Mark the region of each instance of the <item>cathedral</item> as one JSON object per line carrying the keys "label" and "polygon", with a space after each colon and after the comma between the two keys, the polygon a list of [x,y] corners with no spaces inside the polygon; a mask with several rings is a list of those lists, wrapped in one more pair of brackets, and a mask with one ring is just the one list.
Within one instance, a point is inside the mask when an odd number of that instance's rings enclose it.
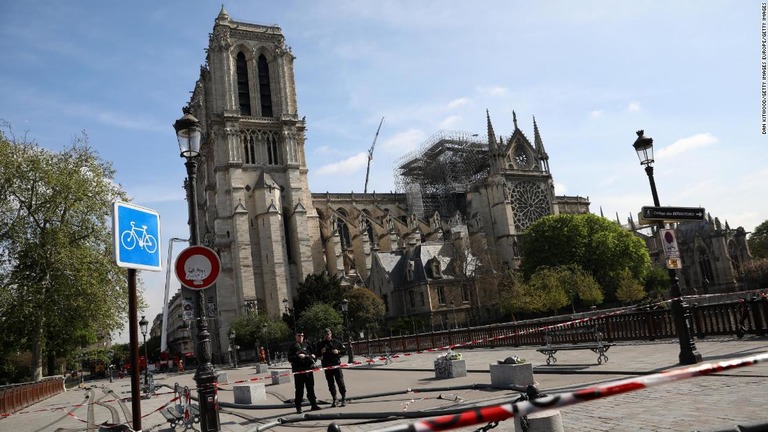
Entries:
{"label": "cathedral", "polygon": [[518,119],[513,112],[514,129],[507,137],[497,136],[486,111],[486,135],[439,131],[417,151],[403,157],[396,168],[397,193],[311,193],[305,153],[305,119],[299,115],[294,78],[294,57],[279,27],[233,21],[222,6],[209,38],[206,60],[186,109],[199,120],[203,135],[197,177],[198,237],[219,254],[223,268],[214,288],[206,290],[214,354],[226,351],[227,330],[236,317],[255,311],[277,317],[290,308],[300,283],[310,274],[325,272],[343,277],[348,284],[373,290],[385,303],[388,320],[407,317],[424,327],[443,328],[469,323],[473,310],[483,308],[485,300],[462,279],[471,260],[470,244],[481,244],[484,250],[493,251],[500,265],[516,269],[520,259],[518,245],[525,229],[544,215],[589,212],[589,199],[577,196],[556,196],[548,157],[536,120],[532,119],[532,141],[518,126]]}

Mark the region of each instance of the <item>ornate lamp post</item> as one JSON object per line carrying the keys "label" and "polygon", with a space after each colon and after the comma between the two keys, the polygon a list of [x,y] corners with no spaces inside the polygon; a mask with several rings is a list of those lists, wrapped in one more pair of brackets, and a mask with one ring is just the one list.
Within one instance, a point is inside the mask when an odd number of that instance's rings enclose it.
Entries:
{"label": "ornate lamp post", "polygon": [[457,320],[455,306],[455,301],[453,300],[451,300],[451,304],[452,312],[454,320],[454,329],[456,329],[458,328],[457,324]]}
{"label": "ornate lamp post", "polygon": [[145,365],[144,384],[148,389],[149,384],[148,369],[149,362],[147,353],[148,351],[146,343],[146,337],[148,329],[148,322],[143,315],[139,322],[140,330],[143,336],[144,349],[145,359]]}
{"label": "ornate lamp post", "polygon": [[237,350],[238,346],[235,343],[235,341],[236,333],[234,329],[230,329],[229,333],[228,333],[230,349],[232,353],[232,364],[233,362],[235,368],[239,367],[238,366],[238,359]]}
{"label": "ornate lamp post", "polygon": [[[197,385],[200,414],[200,428],[202,432],[219,431],[220,425],[217,396],[217,381],[215,372],[211,362],[211,346],[206,315],[205,297],[202,290],[197,291],[197,303],[195,313],[197,321],[197,349],[196,353],[198,364],[194,378]],[[180,156],[186,159],[185,165],[187,170],[187,195],[189,211],[190,237],[190,246],[199,246],[196,183],[197,159],[200,153],[201,133],[198,120],[190,114],[188,109],[184,109],[184,116],[176,121],[173,125],[177,136],[180,152]]]}
{"label": "ornate lamp post", "polygon": [[[690,312],[686,305],[682,301],[678,278],[674,269],[668,269],[671,286],[670,293],[672,299],[671,304],[671,308],[675,325],[678,335],[680,348],[679,359],[680,364],[685,365],[695,364],[701,361],[701,356],[698,352],[690,333],[689,324]],[[654,206],[659,207],[660,203],[656,188],[653,172],[653,139],[645,136],[643,129],[636,132],[638,136],[633,145],[640,161],[641,165],[645,165],[645,170],[648,176],[654,203]],[[665,222],[659,220],[658,227],[658,233],[660,237]]]}
{"label": "ornate lamp post", "polygon": [[268,323],[264,321],[263,328],[263,332],[265,341],[266,351],[266,360],[268,367],[270,364],[270,355],[269,342],[268,337],[269,339],[268,330]]}
{"label": "ornate lamp post", "polygon": [[344,318],[344,328],[345,336],[342,337],[348,341],[348,350],[347,348],[348,356],[348,363],[352,363],[354,360],[353,347],[351,341],[351,336],[349,332],[348,317],[348,306],[349,302],[345,297],[341,302],[341,310],[343,314]]}

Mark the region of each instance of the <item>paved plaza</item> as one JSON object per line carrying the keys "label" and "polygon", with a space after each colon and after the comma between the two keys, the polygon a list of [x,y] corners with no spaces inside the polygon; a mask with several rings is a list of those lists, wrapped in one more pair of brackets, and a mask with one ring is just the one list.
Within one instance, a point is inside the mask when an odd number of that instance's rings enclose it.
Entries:
{"label": "paved plaza", "polygon": [[[329,424],[336,423],[342,431],[370,431],[415,421],[398,417],[408,415],[424,418],[439,415],[441,411],[512,402],[520,395],[515,391],[490,389],[489,365],[515,354],[533,364],[534,378],[544,394],[566,393],[593,384],[657,373],[677,367],[679,348],[676,339],[652,342],[619,344],[610,347],[608,363],[597,364],[597,355],[588,350],[559,352],[557,364],[548,366],[544,355],[535,351],[535,347],[461,350],[468,372],[466,377],[436,379],[433,362],[439,353],[425,353],[398,357],[390,364],[379,363],[344,370],[350,403],[345,407],[331,408],[329,393],[322,373],[315,373],[315,388],[323,410],[297,415],[289,400],[293,397],[293,383],[273,384],[269,373],[256,373],[254,364],[237,368],[222,367],[230,382],[250,380],[266,384],[267,400],[251,406],[231,407],[234,401],[233,384],[221,383],[219,394],[221,431],[326,431]],[[691,378],[566,407],[560,410],[565,431],[694,431],[738,430],[735,425],[768,423],[768,362],[707,376]],[[114,399],[117,394],[130,407],[130,381],[126,378],[110,383],[106,380],[86,382],[86,388],[69,390],[0,421],[0,431],[77,431],[98,430],[98,425],[111,420],[117,408]],[[171,431],[170,425],[156,409],[171,402],[174,383],[194,389],[193,370],[180,374],[156,374],[157,394],[141,400],[143,431]],[[768,352],[768,338],[725,338],[697,340],[697,347],[705,362],[716,362]],[[496,430],[515,430],[511,419],[500,423]],[[471,432],[486,424],[458,429]],[[273,365],[271,370],[283,370],[287,365]],[[89,412],[88,403],[98,403]]]}

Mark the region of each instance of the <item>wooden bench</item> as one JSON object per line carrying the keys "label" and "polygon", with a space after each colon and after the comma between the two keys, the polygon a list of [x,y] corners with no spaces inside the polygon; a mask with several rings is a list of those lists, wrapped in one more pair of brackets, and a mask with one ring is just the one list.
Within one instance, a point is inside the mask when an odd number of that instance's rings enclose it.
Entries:
{"label": "wooden bench", "polygon": [[165,418],[173,429],[180,425],[184,426],[185,430],[192,428],[194,423],[200,423],[200,413],[198,407],[190,403],[190,391],[188,387],[181,387],[177,382],[174,387],[175,396],[179,399],[175,405],[173,405],[159,411]]}
{"label": "wooden bench", "polygon": [[[538,348],[537,351],[547,355],[546,365],[558,363],[555,355],[558,351],[575,350],[590,350],[598,354],[597,361],[599,365],[604,362],[608,363],[608,357],[605,353],[615,344],[603,342],[603,332],[601,328],[596,325],[588,327],[572,329],[559,329],[547,331],[546,336],[546,346],[542,348]],[[590,340],[588,343],[562,344],[553,344],[553,338],[560,336],[576,335],[587,334]]]}

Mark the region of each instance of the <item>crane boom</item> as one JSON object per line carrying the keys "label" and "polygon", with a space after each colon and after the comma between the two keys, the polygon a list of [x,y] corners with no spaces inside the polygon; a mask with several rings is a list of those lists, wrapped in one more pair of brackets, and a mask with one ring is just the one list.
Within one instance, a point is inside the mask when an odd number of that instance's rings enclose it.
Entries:
{"label": "crane boom", "polygon": [[384,120],[384,117],[382,117],[377,129],[373,142],[368,152],[368,159],[366,175],[364,189],[364,193],[367,193],[367,188],[369,177],[371,161],[373,157],[373,154],[377,138]]}

